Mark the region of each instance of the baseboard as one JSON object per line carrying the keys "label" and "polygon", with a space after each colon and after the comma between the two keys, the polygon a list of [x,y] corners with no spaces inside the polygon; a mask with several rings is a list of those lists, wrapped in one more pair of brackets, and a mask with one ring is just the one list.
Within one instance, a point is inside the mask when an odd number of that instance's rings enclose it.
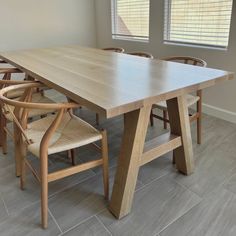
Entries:
{"label": "baseboard", "polygon": [[203,111],[204,113],[221,119],[234,123],[236,123],[236,113],[234,112],[233,112],[223,109],[213,106],[206,104],[203,103]]}

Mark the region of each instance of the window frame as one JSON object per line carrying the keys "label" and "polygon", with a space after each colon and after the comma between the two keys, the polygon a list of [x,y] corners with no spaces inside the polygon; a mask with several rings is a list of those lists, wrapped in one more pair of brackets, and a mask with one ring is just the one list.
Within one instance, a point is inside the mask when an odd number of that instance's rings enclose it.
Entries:
{"label": "window frame", "polygon": [[232,1],[232,5],[230,19],[229,28],[228,41],[226,46],[220,45],[209,44],[201,43],[189,42],[174,40],[170,40],[170,36],[171,32],[170,30],[171,24],[170,22],[171,18],[171,4],[172,0],[164,0],[164,18],[163,37],[163,43],[167,45],[173,45],[182,46],[199,48],[214,49],[227,51],[229,46],[231,29],[232,25],[233,4],[233,0]]}
{"label": "window frame", "polygon": [[112,39],[117,40],[133,41],[147,43],[150,41],[150,0],[148,0],[149,2],[149,7],[148,24],[148,35],[147,37],[143,36],[135,36],[119,34],[115,33],[117,32],[116,26],[117,28],[117,0],[111,0],[111,8],[112,32]]}

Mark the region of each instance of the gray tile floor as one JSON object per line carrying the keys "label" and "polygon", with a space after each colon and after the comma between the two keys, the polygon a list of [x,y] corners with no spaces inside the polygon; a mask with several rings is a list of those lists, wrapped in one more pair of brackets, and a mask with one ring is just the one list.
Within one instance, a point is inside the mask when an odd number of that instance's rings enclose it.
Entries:
{"label": "gray tile floor", "polygon": [[[194,154],[196,165],[195,173],[187,177],[178,173],[172,164],[170,153],[142,167],[139,174],[135,195],[132,213],[118,222],[107,210],[107,203],[103,198],[103,190],[101,174],[101,169],[97,168],[56,182],[49,185],[50,192],[49,207],[49,226],[47,230],[41,230],[40,225],[40,217],[39,186],[29,172],[27,176],[27,187],[25,191],[19,190],[19,180],[14,176],[13,147],[9,140],[9,153],[5,156],[0,153],[0,235],[28,236],[49,235],[88,236],[92,235],[101,236],[111,235],[118,236],[132,235],[159,236],[236,236],[236,129],[236,125],[208,116],[204,116],[203,125],[203,144],[199,146],[196,142],[195,125],[192,126],[194,149]],[[110,167],[110,183],[113,184],[116,162],[120,146],[122,130],[122,117],[101,122],[101,127],[107,128],[109,137]],[[84,162],[92,158],[96,158],[98,154],[92,148],[84,147],[77,150],[77,162]],[[50,169],[53,170],[70,165],[64,154],[50,156]],[[149,127],[147,140],[164,132],[161,122],[156,122],[154,127]],[[78,111],[78,115],[94,125],[95,115],[85,109]],[[34,158],[35,166],[39,165],[38,160]]]}

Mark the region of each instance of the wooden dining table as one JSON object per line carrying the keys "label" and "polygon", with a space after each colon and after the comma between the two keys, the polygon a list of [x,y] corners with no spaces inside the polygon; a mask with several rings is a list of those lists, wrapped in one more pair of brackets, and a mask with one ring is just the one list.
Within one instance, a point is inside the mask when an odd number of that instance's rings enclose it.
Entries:
{"label": "wooden dining table", "polygon": [[[159,60],[155,60],[124,54],[83,47],[75,45],[58,47],[5,52],[0,52],[0,58],[18,68],[31,77],[44,83],[48,86],[57,90],[73,100],[108,119],[117,116],[124,115],[124,129],[112,193],[109,205],[110,210],[118,219],[126,216],[131,210],[138,173],[141,166],[173,150],[177,170],[186,175],[192,174],[194,170],[193,152],[188,110],[185,98],[186,94],[215,85],[220,82],[232,79],[233,73],[216,69],[206,68]],[[167,101],[170,126],[170,132],[145,142],[152,105],[161,101]]]}

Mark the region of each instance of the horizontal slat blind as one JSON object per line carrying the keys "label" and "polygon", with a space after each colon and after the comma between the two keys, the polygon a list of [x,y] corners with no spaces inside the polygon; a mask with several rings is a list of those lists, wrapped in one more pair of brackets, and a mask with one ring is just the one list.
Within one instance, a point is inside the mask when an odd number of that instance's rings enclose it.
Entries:
{"label": "horizontal slat blind", "polygon": [[164,39],[165,41],[181,43],[211,46],[226,48],[228,45],[231,18],[232,6],[233,0],[166,0],[165,5],[165,20]]}
{"label": "horizontal slat blind", "polygon": [[120,37],[134,39],[141,39],[148,40],[149,36],[149,0],[112,0],[112,23],[113,21],[112,27],[113,25],[112,33],[114,37]]}

